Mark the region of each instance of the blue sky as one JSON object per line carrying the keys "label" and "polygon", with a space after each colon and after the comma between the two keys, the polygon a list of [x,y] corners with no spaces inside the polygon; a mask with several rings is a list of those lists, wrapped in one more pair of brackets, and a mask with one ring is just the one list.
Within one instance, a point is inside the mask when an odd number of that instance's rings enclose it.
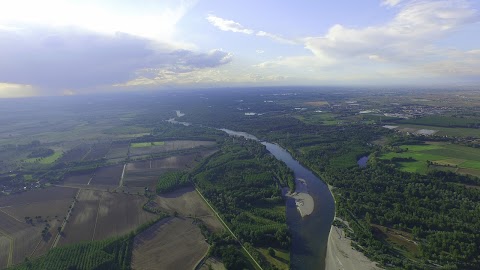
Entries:
{"label": "blue sky", "polygon": [[399,0],[276,1],[174,0],[69,0],[17,0],[0,2],[0,97],[43,95],[65,95],[111,91],[132,91],[149,89],[273,85],[380,85],[479,84],[480,77],[480,2],[472,0]]}

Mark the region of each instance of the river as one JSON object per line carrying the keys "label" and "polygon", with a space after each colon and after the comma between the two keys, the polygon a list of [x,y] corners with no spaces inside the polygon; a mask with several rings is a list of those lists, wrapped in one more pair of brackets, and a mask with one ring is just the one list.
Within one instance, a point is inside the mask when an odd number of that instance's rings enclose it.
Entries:
{"label": "river", "polygon": [[[297,186],[296,192],[307,192],[313,198],[314,206],[313,211],[308,216],[302,217],[296,206],[295,199],[287,196],[286,209],[287,222],[292,236],[292,244],[290,253],[291,265],[291,269],[300,270],[325,270],[325,261],[328,239],[331,226],[335,213],[335,204],[331,193],[326,184],[291,156],[288,151],[276,144],[265,142],[261,142],[272,155],[279,160],[284,162],[294,173]],[[235,136],[240,136],[249,139],[259,141],[261,140],[250,134],[226,129],[219,129],[230,135]],[[182,122],[178,122],[171,118],[168,122],[185,125],[190,125],[190,123]],[[177,115],[182,112],[177,111]]]}
{"label": "river", "polygon": [[[325,258],[328,238],[335,211],[335,207],[333,198],[326,184],[313,174],[311,171],[304,167],[297,161],[284,149],[278,145],[267,142],[261,142],[273,156],[282,161],[293,171],[297,182],[301,179],[305,181],[308,191],[314,202],[314,208],[311,214],[302,218],[297,208],[293,198],[287,196],[287,220],[292,236],[291,259],[291,269],[325,269]],[[234,131],[226,129],[220,129],[232,136],[241,136],[249,139],[258,140],[255,136],[247,133]]]}

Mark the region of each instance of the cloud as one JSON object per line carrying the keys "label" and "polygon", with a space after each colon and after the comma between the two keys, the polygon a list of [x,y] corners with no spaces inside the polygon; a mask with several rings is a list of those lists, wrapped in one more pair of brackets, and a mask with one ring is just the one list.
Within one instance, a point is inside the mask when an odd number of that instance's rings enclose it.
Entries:
{"label": "cloud", "polygon": [[263,31],[258,31],[251,29],[246,28],[239,23],[234,21],[225,19],[212,15],[208,15],[207,20],[213,25],[219,29],[223,31],[228,31],[250,35],[254,34],[260,37],[266,37],[278,42],[288,44],[298,44],[297,42],[282,37],[278,35]]}
{"label": "cloud", "polygon": [[398,61],[415,61],[438,55],[438,48],[433,46],[434,42],[445,36],[452,31],[466,24],[480,21],[477,11],[471,8],[467,1],[459,0],[440,0],[438,1],[412,1],[405,4],[393,20],[382,26],[373,26],[362,28],[350,28],[338,24],[331,27],[325,36],[305,38],[305,47],[310,50],[318,57],[324,59],[333,59],[338,60],[375,55],[387,60]]}
{"label": "cloud", "polygon": [[270,38],[271,39],[281,43],[292,44],[297,44],[297,43],[291,40],[283,38],[283,37],[270,33],[262,31],[258,31],[256,34],[257,36],[266,37]]}
{"label": "cloud", "polygon": [[142,72],[149,69],[163,69],[175,72],[185,72],[197,69],[216,67],[231,62],[232,54],[219,50],[213,50],[209,52],[197,52],[172,48],[169,44],[164,44],[140,37],[122,33],[111,35],[101,34],[75,28],[47,28],[31,27],[16,31],[0,31],[0,82],[38,86],[42,89],[58,90],[87,88],[102,85],[109,85],[130,80]]}
{"label": "cloud", "polygon": [[11,84],[7,83],[0,83],[0,98],[12,98],[25,97],[34,96],[38,94],[36,89],[30,85]]}
{"label": "cloud", "polygon": [[254,33],[254,30],[253,30],[246,28],[239,23],[236,22],[232,20],[228,20],[212,15],[207,15],[207,20],[213,25],[223,31],[228,31],[247,34],[249,35]]}
{"label": "cloud", "polygon": [[402,3],[402,0],[383,0],[381,4],[383,6],[389,6],[393,7],[398,5],[401,1]]}

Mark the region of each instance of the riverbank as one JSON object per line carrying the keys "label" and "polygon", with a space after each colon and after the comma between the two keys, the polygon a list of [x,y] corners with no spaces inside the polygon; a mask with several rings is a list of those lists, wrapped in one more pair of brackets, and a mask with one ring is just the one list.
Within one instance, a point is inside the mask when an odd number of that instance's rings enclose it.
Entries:
{"label": "riverbank", "polygon": [[367,258],[364,254],[352,248],[350,239],[346,237],[343,229],[336,227],[332,225],[329,236],[327,245],[327,249],[325,261],[325,269],[330,270],[348,270],[352,269],[359,270],[379,270],[384,268],[376,267],[376,263]]}
{"label": "riverbank", "polygon": [[302,218],[309,215],[313,212],[315,205],[313,197],[308,193],[308,188],[307,184],[305,180],[300,178],[296,178],[295,180],[296,184],[295,192],[292,193],[290,192],[285,195],[292,198],[296,201],[295,202],[296,206]]}
{"label": "riverbank", "polygon": [[[352,269],[359,270],[379,270],[384,268],[378,267],[376,263],[372,261],[362,253],[354,249],[351,245],[352,240],[346,237],[344,229],[331,225],[327,243],[327,248],[325,260],[325,270],[348,270]],[[337,203],[334,195],[332,186],[328,184],[328,188],[334,200],[335,204]],[[334,220],[339,219],[336,216],[336,209]]]}

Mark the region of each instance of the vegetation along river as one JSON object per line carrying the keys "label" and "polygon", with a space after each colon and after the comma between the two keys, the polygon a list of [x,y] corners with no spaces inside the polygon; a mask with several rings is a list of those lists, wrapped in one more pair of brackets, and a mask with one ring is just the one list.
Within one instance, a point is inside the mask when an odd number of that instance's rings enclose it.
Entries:
{"label": "vegetation along river", "polygon": [[[296,192],[307,192],[313,199],[314,208],[311,214],[302,217],[297,208],[295,199],[291,197],[287,197],[287,222],[290,228],[292,234],[291,265],[291,269],[324,269],[327,244],[332,221],[334,217],[335,207],[333,198],[326,184],[317,177],[309,170],[304,167],[297,161],[284,149],[276,144],[265,142],[261,143],[266,146],[267,150],[279,160],[283,161],[294,173],[296,180],[297,188]],[[247,133],[234,131],[225,129],[220,129],[232,136],[241,136],[249,139],[258,140],[256,137]]]}

